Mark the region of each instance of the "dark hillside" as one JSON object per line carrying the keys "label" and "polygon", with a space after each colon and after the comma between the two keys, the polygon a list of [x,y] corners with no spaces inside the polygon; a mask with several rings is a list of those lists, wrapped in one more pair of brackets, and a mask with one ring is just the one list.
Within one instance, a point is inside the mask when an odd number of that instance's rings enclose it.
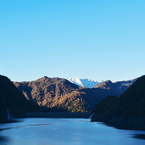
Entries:
{"label": "dark hillside", "polygon": [[119,99],[119,97],[115,96],[109,96],[105,98],[98,103],[93,110],[93,112],[94,112],[98,115],[100,115],[107,111],[109,107],[110,109]]}
{"label": "dark hillside", "polygon": [[33,111],[38,111],[39,109],[37,105],[34,105],[24,97],[24,96],[13,84],[7,77],[0,75],[0,122],[1,122],[5,119],[9,118],[10,117],[22,117],[26,116],[26,112]]}
{"label": "dark hillside", "polygon": [[[99,114],[96,108],[95,110],[95,114],[92,118],[92,121],[101,121],[119,128],[136,129],[141,129],[145,130],[145,76],[142,76],[122,94],[116,103],[111,105],[112,106],[108,105],[108,107],[104,109],[104,111]],[[97,108],[104,107],[100,105],[102,102],[95,107]],[[105,104],[105,99],[104,102]]]}

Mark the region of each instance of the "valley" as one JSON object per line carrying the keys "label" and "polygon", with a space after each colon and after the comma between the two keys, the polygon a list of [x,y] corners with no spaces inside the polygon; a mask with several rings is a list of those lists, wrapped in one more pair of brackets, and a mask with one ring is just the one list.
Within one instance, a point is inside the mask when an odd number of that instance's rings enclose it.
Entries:
{"label": "valley", "polygon": [[[66,79],[60,78],[50,78],[45,76],[34,81],[24,82],[13,82],[8,78],[4,76],[0,76],[0,110],[1,114],[0,117],[0,121],[2,122],[7,119],[11,118],[24,117],[45,117],[56,118],[54,117],[68,118],[83,117],[83,114],[89,117],[93,112],[94,114],[91,118],[93,122],[96,121],[100,121],[110,125],[115,126],[119,128],[140,129],[145,129],[143,126],[144,122],[144,93],[144,85],[144,76],[140,77],[141,78],[126,81],[114,82],[109,80],[101,82],[96,85],[92,88],[82,87],[71,82]],[[140,124],[139,126],[133,124]],[[134,120],[134,123],[131,121]]]}

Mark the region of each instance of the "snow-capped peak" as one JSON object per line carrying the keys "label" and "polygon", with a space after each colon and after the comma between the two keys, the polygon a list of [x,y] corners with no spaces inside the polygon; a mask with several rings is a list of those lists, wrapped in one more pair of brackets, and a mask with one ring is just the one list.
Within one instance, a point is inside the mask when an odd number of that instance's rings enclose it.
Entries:
{"label": "snow-capped peak", "polygon": [[83,87],[92,88],[98,84],[104,81],[98,81],[91,79],[81,79],[77,77],[73,78],[68,78],[67,80],[79,86]]}
{"label": "snow-capped peak", "polygon": [[80,86],[84,87],[83,83],[81,81],[78,77],[74,77],[76,78],[72,78],[66,79],[73,83],[79,86]]}

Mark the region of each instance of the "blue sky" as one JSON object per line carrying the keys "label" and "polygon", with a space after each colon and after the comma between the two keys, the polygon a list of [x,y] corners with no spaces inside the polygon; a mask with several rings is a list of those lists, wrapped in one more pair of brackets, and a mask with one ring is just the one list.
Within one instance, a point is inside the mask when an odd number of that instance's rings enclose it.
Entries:
{"label": "blue sky", "polygon": [[44,76],[53,77],[69,78],[74,77],[87,78],[99,80],[107,80],[109,79],[113,81],[126,80],[135,78],[145,74],[145,68],[144,66],[145,60],[145,1],[143,0],[98,0],[21,0],[6,0],[4,1],[0,0],[0,49],[1,55],[0,59],[1,69],[0,74],[7,76],[13,81],[29,81],[37,79]]}

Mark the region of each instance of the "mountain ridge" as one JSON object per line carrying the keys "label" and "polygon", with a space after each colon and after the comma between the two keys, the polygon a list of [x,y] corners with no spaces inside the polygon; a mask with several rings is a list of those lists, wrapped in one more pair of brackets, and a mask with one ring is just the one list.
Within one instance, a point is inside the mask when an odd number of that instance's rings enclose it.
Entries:
{"label": "mountain ridge", "polygon": [[119,85],[120,83],[120,90],[121,88],[122,87],[129,85],[127,86],[129,86],[133,84],[137,79],[137,78],[129,80],[117,81],[113,82],[110,80],[103,81],[105,80],[98,81],[93,79],[81,79],[78,77],[74,77],[76,78],[70,78],[66,79],[73,83],[81,87],[92,88],[97,88],[95,87],[100,85],[98,84],[103,84],[103,82],[111,81],[113,84],[118,84]]}
{"label": "mountain ridge", "polygon": [[101,83],[100,83],[93,88],[89,88],[81,87],[67,80],[67,79],[55,77],[56,78],[50,78],[45,76],[43,77],[38,79],[34,81],[24,82],[14,82],[14,85],[24,94],[26,98],[32,102],[32,103],[37,104],[45,111],[52,111],[52,112],[56,111],[77,112],[91,112],[95,105],[104,98],[110,95],[114,95],[119,96],[125,90],[130,86],[125,86],[123,90],[118,90],[118,84],[110,81],[105,81]]}

